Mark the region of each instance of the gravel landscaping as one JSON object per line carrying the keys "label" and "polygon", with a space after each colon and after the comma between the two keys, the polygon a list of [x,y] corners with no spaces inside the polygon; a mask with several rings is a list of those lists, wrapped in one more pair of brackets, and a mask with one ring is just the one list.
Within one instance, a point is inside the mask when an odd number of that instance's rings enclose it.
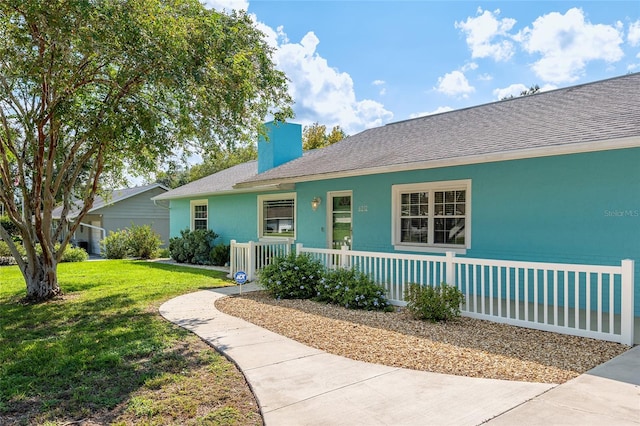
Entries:
{"label": "gravel landscaping", "polygon": [[418,370],[474,377],[561,384],[628,350],[626,345],[523,328],[463,317],[447,323],[431,323],[412,319],[407,312],[400,309],[389,313],[352,310],[305,300],[275,300],[262,290],[219,299],[215,305],[220,311],[240,318],[315,348],[334,354],[362,361]]}

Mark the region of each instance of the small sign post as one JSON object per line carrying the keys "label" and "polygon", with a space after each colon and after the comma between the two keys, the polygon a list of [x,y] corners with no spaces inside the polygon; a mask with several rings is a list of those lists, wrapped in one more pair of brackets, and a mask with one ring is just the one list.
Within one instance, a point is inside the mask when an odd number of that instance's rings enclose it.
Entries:
{"label": "small sign post", "polygon": [[242,286],[247,280],[247,274],[243,271],[237,271],[234,275],[234,279],[239,286],[240,284],[240,294],[242,294]]}

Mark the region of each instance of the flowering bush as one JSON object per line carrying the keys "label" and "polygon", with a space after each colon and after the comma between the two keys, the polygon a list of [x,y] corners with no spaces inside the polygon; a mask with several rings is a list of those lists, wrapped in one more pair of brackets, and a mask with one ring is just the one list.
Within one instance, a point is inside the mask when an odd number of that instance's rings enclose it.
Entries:
{"label": "flowering bush", "polygon": [[318,287],[314,299],[320,301],[340,305],[350,309],[377,310],[382,310],[389,311],[393,309],[386,298],[385,291],[383,287],[377,284],[365,274],[355,269],[346,269],[345,268],[328,271]]}
{"label": "flowering bush", "polygon": [[317,287],[323,276],[323,267],[320,262],[305,254],[296,255],[295,252],[291,254],[274,258],[271,264],[264,267],[259,274],[259,284],[270,294],[275,298],[294,299],[309,299],[315,295]]}
{"label": "flowering bush", "polygon": [[432,287],[428,285],[424,286],[413,283],[408,285],[405,294],[405,299],[407,302],[407,309],[412,315],[416,319],[428,320],[433,322],[449,320],[460,316],[460,307],[465,298],[462,292],[457,288],[444,283]]}

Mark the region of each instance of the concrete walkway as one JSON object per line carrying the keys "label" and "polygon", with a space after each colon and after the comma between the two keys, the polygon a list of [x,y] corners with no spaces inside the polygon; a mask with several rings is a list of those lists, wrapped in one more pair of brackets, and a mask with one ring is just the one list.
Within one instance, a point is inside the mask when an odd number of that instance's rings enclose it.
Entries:
{"label": "concrete walkway", "polygon": [[[477,425],[488,421],[492,425],[539,425],[565,424],[640,425],[640,346],[574,380],[560,386],[544,384],[472,378],[417,371],[361,362],[325,353],[216,310],[213,301],[227,294],[236,293],[241,289],[237,286],[186,294],[168,301],[160,307],[160,314],[168,320],[197,334],[234,362],[243,372],[257,399],[267,426],[293,425]],[[256,290],[253,284],[242,286],[242,291]]]}

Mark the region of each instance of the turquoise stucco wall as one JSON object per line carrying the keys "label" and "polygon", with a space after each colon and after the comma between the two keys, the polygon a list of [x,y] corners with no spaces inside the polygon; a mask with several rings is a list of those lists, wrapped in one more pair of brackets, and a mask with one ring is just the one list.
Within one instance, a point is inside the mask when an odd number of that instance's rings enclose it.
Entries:
{"label": "turquoise stucco wall", "polygon": [[325,208],[312,213],[308,201],[319,194],[325,201],[327,191],[353,190],[353,250],[394,251],[391,239],[391,197],[393,184],[471,179],[471,246],[465,255],[470,257],[537,261],[618,265],[622,259],[633,259],[635,263],[635,314],[640,317],[640,148],[613,151],[579,154],[396,173],[301,183],[297,184],[299,218],[298,241],[308,246],[326,247],[326,221]]}
{"label": "turquoise stucco wall", "polygon": [[[297,241],[309,247],[326,247],[326,214],[327,192],[350,190],[353,194],[353,250],[394,252],[391,237],[391,203],[392,185],[397,184],[471,179],[471,246],[466,255],[470,257],[552,262],[583,263],[618,265],[622,259],[633,259],[635,263],[635,315],[640,317],[640,148],[491,163],[298,183],[296,187],[297,199]],[[238,194],[209,197],[210,226],[227,244],[230,239],[245,241],[257,239],[257,194]],[[171,236],[178,235],[180,230],[189,227],[189,200],[173,200],[171,204]],[[316,212],[311,209],[311,200],[319,195],[323,202]]]}

